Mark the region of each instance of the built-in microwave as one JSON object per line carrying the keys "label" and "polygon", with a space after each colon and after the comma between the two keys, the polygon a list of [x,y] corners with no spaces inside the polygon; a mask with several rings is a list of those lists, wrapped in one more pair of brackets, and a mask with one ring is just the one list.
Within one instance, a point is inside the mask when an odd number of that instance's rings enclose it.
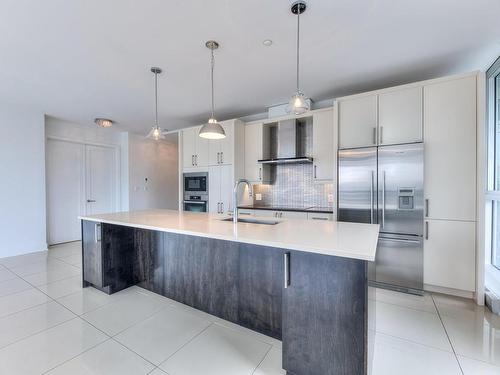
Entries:
{"label": "built-in microwave", "polygon": [[208,172],[192,172],[190,173],[184,173],[184,193],[208,194]]}

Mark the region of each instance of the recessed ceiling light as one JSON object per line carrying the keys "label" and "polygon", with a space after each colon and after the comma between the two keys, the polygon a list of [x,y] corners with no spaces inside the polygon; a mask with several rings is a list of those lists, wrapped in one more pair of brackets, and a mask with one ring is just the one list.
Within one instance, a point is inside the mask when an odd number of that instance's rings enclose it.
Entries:
{"label": "recessed ceiling light", "polygon": [[264,46],[271,46],[273,43],[273,41],[269,39],[266,39],[262,42]]}
{"label": "recessed ceiling light", "polygon": [[108,128],[112,126],[113,125],[113,121],[109,119],[101,118],[96,118],[94,121],[97,125],[104,128]]}

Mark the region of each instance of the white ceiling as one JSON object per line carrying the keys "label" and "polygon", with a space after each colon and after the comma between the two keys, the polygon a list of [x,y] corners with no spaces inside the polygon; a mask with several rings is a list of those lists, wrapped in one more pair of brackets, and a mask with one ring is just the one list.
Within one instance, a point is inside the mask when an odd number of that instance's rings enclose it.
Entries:
{"label": "white ceiling", "polygon": [[[203,46],[207,39],[216,39],[222,46],[216,53],[216,114],[222,119],[262,112],[270,105],[286,102],[294,90],[295,36],[296,18],[289,13],[290,0],[0,0],[0,101],[37,109],[53,116],[89,125],[95,116],[113,118],[120,128],[140,133],[146,132],[153,122],[153,76],[148,69],[155,64],[166,71],[159,79],[160,118],[163,128],[174,129],[200,123],[207,119],[209,110],[209,51]],[[318,100],[386,86],[488,67],[500,52],[500,0],[308,0],[308,9],[302,18],[302,87],[306,95]],[[262,41],[268,38],[275,42],[271,47],[263,46]]]}

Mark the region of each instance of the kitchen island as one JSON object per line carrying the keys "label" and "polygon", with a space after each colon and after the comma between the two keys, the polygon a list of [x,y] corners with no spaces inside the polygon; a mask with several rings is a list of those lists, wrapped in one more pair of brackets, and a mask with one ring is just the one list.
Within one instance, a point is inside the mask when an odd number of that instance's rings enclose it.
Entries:
{"label": "kitchen island", "polygon": [[149,210],[82,217],[83,259],[83,286],[92,286],[110,294],[131,286],[136,285],[227,320],[283,341],[283,367],[289,375],[313,375],[366,374],[369,363],[368,335],[371,331],[368,326],[369,303],[367,273],[368,263],[374,261],[378,236],[378,225],[300,220],[280,220],[274,225],[223,221],[220,216],[203,213],[182,212],[166,210]]}

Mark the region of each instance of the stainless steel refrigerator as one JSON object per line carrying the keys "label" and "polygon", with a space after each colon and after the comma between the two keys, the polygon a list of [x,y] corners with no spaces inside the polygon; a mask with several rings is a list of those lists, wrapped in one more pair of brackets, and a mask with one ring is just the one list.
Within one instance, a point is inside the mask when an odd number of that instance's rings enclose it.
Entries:
{"label": "stainless steel refrigerator", "polygon": [[378,286],[410,293],[421,294],[423,289],[423,143],[351,149],[339,150],[338,207],[338,220],[342,221],[380,224],[380,232],[375,265],[369,267],[369,279]]}

